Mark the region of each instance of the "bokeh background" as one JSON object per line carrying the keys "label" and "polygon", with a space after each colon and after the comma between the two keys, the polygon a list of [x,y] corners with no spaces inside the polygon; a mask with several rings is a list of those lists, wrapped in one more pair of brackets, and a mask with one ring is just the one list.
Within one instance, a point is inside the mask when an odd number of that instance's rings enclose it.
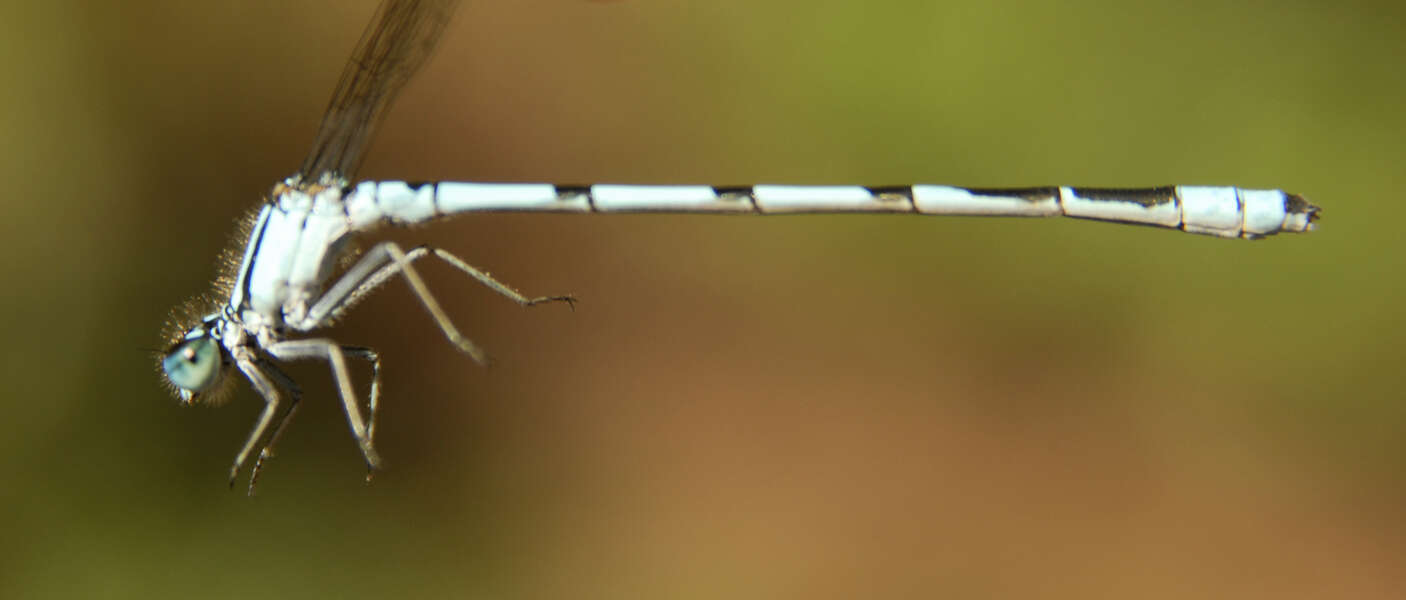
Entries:
{"label": "bokeh background", "polygon": [[1400,597],[1406,556],[1406,426],[1401,222],[1406,45],[1400,2],[1330,2],[626,1],[466,1],[436,55],[387,119],[360,174],[377,178],[640,183],[948,183],[971,186],[1233,184],[1299,191],[1326,208],[1320,232],[1250,243],[1078,221],[848,216],[773,218],[503,215],[466,218],[390,236],[445,246],[531,294],[577,293],[581,306],[520,309],[438,264],[422,271],[461,327],[496,356],[495,367],[479,369],[445,343],[402,284],[388,286],[331,334],[382,351],[386,392],[378,444],[388,466],[369,487],[322,365],[292,366],[308,397],[253,499],[225,488],[225,470],[262,404],[246,387],[222,408],[181,408],[162,391],[149,354],[169,307],[205,289],[234,220],[301,162],[333,84],[376,1],[6,2],[0,10],[0,306],[4,433],[0,435],[0,598],[393,596],[485,598],[1230,597]]}

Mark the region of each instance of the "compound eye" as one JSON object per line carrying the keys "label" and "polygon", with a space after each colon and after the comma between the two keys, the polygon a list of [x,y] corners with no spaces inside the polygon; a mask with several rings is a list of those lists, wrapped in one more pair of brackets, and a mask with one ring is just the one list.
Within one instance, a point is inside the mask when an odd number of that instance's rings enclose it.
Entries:
{"label": "compound eye", "polygon": [[167,378],[176,387],[189,392],[196,393],[208,390],[217,382],[220,373],[221,359],[218,344],[213,338],[201,337],[181,343],[163,358],[162,365]]}

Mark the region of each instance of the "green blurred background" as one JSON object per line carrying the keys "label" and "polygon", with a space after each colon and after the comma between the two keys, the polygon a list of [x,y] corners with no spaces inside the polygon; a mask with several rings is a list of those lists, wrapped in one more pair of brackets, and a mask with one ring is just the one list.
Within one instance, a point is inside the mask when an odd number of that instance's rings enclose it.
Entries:
{"label": "green blurred background", "polygon": [[478,216],[390,235],[445,246],[531,294],[577,293],[582,305],[521,310],[439,265],[422,271],[462,329],[495,354],[496,366],[480,370],[444,342],[402,285],[389,285],[331,334],[382,351],[386,392],[378,445],[389,466],[369,487],[322,365],[293,365],[308,399],[252,499],[224,488],[226,469],[262,404],[246,387],[225,408],[180,408],[161,388],[149,354],[169,307],[206,288],[234,220],[301,162],[331,88],[376,2],[6,2],[0,13],[0,260],[4,429],[0,443],[0,598],[394,596],[493,598],[1137,597],[1400,597],[1406,556],[1406,430],[1401,219],[1406,10],[1399,2],[629,1],[466,1],[436,55],[389,116],[360,174],[374,178],[584,182],[948,183],[966,186],[1232,184],[1299,191],[1326,208],[1320,232],[1249,243],[1077,221],[863,217]]}

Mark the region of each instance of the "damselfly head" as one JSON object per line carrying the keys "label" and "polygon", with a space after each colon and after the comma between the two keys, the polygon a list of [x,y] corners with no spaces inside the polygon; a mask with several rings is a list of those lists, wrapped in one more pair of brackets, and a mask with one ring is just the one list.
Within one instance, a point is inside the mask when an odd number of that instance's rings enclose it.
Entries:
{"label": "damselfly head", "polygon": [[160,357],[161,370],[168,387],[182,404],[192,404],[196,402],[216,403],[222,398],[227,387],[227,372],[232,364],[225,349],[216,336],[217,320],[212,316],[188,330],[182,338],[167,349]]}

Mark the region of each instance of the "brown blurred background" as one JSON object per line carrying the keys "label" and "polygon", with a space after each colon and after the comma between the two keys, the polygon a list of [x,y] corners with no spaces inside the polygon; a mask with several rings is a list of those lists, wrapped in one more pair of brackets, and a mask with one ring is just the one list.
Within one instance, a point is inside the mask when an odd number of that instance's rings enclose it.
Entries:
{"label": "brown blurred background", "polygon": [[1300,191],[1327,209],[1320,232],[1248,243],[1076,221],[862,217],[482,216],[391,234],[398,240],[441,244],[532,294],[577,293],[582,305],[521,310],[440,265],[423,271],[462,329],[495,354],[496,367],[480,370],[446,344],[402,285],[390,285],[331,334],[382,351],[386,392],[378,445],[389,466],[369,487],[323,365],[294,365],[308,399],[252,499],[225,489],[224,472],[261,406],[246,387],[225,408],[181,408],[162,391],[149,354],[169,307],[206,288],[234,220],[300,163],[334,82],[376,1],[9,3],[0,8],[0,260],[4,431],[0,440],[0,598],[153,597],[775,598],[1400,597],[1406,556],[1406,427],[1401,220],[1406,44],[1400,2],[1006,2],[895,0],[864,2],[465,1],[437,54],[388,118],[360,174],[375,178],[634,183],[948,183],[971,186],[1233,184]]}

